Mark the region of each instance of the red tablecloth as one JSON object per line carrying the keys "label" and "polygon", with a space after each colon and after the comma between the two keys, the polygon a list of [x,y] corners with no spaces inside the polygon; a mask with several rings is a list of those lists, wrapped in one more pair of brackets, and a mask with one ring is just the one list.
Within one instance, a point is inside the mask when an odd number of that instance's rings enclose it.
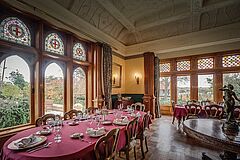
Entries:
{"label": "red tablecloth", "polygon": [[[93,138],[89,137],[86,133],[86,128],[91,127],[93,128],[96,127],[96,123],[91,124],[87,121],[82,121],[79,125],[75,126],[68,126],[65,120],[65,125],[63,126],[61,131],[62,135],[62,143],[54,143],[54,134],[47,135],[47,141],[53,142],[49,147],[32,153],[28,153],[24,151],[14,151],[7,148],[8,144],[17,139],[28,136],[31,134],[35,133],[41,129],[41,127],[32,128],[18,133],[12,137],[4,144],[2,156],[3,156],[3,160],[84,160],[95,159],[94,152],[94,146],[98,138]],[[125,131],[125,126],[104,125],[108,131],[114,128],[120,128],[120,132],[118,146],[118,150],[122,148],[126,144]],[[81,132],[84,134],[84,138],[93,143],[89,144],[85,142],[81,141],[77,139],[70,139],[70,135],[76,132]],[[114,114],[109,114],[106,119],[113,120],[114,118]],[[142,119],[145,112],[140,112],[141,114],[140,123],[142,123]],[[130,116],[127,112],[122,112],[123,115],[126,115]],[[102,127],[103,125],[101,125],[98,127]]]}
{"label": "red tablecloth", "polygon": [[184,106],[176,105],[174,109],[173,117],[178,119],[178,120],[182,118],[183,117],[187,116],[187,111]]}

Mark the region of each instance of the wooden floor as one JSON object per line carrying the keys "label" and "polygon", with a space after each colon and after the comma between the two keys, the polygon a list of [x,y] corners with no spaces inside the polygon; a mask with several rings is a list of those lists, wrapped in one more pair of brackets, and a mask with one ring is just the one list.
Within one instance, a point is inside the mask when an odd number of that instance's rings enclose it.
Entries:
{"label": "wooden floor", "polygon": [[[148,133],[149,137],[148,140],[149,152],[146,153],[146,160],[197,160],[201,159],[202,155],[202,152],[205,152],[212,157],[217,157],[215,158],[219,159],[218,156],[221,151],[217,150],[216,148],[207,146],[208,145],[201,144],[193,139],[185,135],[182,130],[182,126],[181,125],[178,129],[176,121],[174,125],[172,124],[171,123],[171,119],[172,120],[170,116],[162,116],[162,117],[155,120],[154,120],[152,126],[151,124],[151,129]],[[137,153],[137,159],[142,159],[141,152],[139,145],[138,144]],[[116,160],[121,160],[125,159],[125,155],[123,154],[122,153],[121,157],[117,157]],[[133,152],[131,151],[130,155],[130,159],[134,159]]]}

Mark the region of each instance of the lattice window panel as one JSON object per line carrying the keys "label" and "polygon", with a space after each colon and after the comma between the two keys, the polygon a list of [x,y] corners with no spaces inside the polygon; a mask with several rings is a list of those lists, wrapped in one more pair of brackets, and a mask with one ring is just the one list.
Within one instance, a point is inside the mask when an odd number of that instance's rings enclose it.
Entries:
{"label": "lattice window panel", "polygon": [[160,64],[160,72],[170,72],[170,63],[162,63],[164,64]]}
{"label": "lattice window panel", "polygon": [[177,62],[177,71],[183,71],[190,70],[190,61],[181,61]]}
{"label": "lattice window panel", "polygon": [[212,58],[205,58],[203,59],[198,59],[198,69],[212,69],[214,65],[214,59]]}
{"label": "lattice window panel", "polygon": [[224,56],[222,59],[222,63],[223,67],[235,67],[240,66],[240,55],[233,55],[229,56]]}

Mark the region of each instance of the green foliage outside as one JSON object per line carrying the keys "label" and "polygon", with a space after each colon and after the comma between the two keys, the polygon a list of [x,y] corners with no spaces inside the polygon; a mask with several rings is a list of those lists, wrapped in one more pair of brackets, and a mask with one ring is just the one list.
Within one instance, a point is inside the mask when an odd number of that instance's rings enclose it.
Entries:
{"label": "green foliage outside", "polygon": [[2,82],[0,88],[0,129],[19,125],[29,123],[30,119],[29,115],[30,111],[29,99],[30,91],[29,83],[24,80],[24,76],[17,70],[16,71],[12,71],[7,78],[8,78],[10,82]]}

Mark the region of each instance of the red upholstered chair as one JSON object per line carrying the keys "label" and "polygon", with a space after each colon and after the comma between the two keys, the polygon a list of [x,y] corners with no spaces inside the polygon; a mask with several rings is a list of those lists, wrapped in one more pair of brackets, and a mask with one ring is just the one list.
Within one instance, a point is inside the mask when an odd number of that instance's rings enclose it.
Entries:
{"label": "red upholstered chair", "polygon": [[127,124],[125,132],[126,134],[126,144],[121,150],[120,148],[119,154],[119,158],[121,153],[121,152],[125,152],[126,156],[126,159],[129,160],[129,153],[131,149],[134,149],[134,156],[135,160],[136,160],[136,139],[138,127],[138,117],[135,118]]}
{"label": "red upholstered chair", "polygon": [[[35,126],[38,127],[42,125],[46,125],[46,123],[48,119],[53,119],[54,121],[56,117],[56,115],[52,114],[45,114],[47,115],[43,115],[43,116],[38,118],[35,123]],[[57,115],[59,118],[60,119],[62,118],[58,115]]]}
{"label": "red upholstered chair", "polygon": [[211,104],[213,105],[209,105],[205,106],[205,112],[208,118],[216,118],[221,119],[223,115],[224,109],[222,106],[215,104]]}
{"label": "red upholstered chair", "polygon": [[116,154],[116,152],[119,136],[119,128],[115,128],[110,131],[104,136],[99,139],[96,143],[94,149],[95,155],[97,160],[107,160],[114,159]]}
{"label": "red upholstered chair", "polygon": [[195,117],[199,118],[199,115],[202,109],[203,108],[199,105],[197,104],[192,103],[194,104],[191,104],[185,105],[185,107],[188,113],[187,112],[187,116],[186,119],[194,117],[197,118]]}
{"label": "red upholstered chair", "polygon": [[140,141],[141,150],[143,159],[145,158],[143,143],[145,139],[145,142],[146,152],[148,152],[147,137],[146,130],[150,129],[149,128],[149,122],[151,118],[150,112],[148,110],[148,113],[144,115],[143,119],[142,124],[140,124],[137,136],[137,140],[138,138]]}
{"label": "red upholstered chair", "polygon": [[240,122],[240,106],[235,106],[234,115],[235,119]]}
{"label": "red upholstered chair", "polygon": [[145,105],[139,102],[135,103],[130,106],[135,110],[137,110],[144,111],[145,109]]}

